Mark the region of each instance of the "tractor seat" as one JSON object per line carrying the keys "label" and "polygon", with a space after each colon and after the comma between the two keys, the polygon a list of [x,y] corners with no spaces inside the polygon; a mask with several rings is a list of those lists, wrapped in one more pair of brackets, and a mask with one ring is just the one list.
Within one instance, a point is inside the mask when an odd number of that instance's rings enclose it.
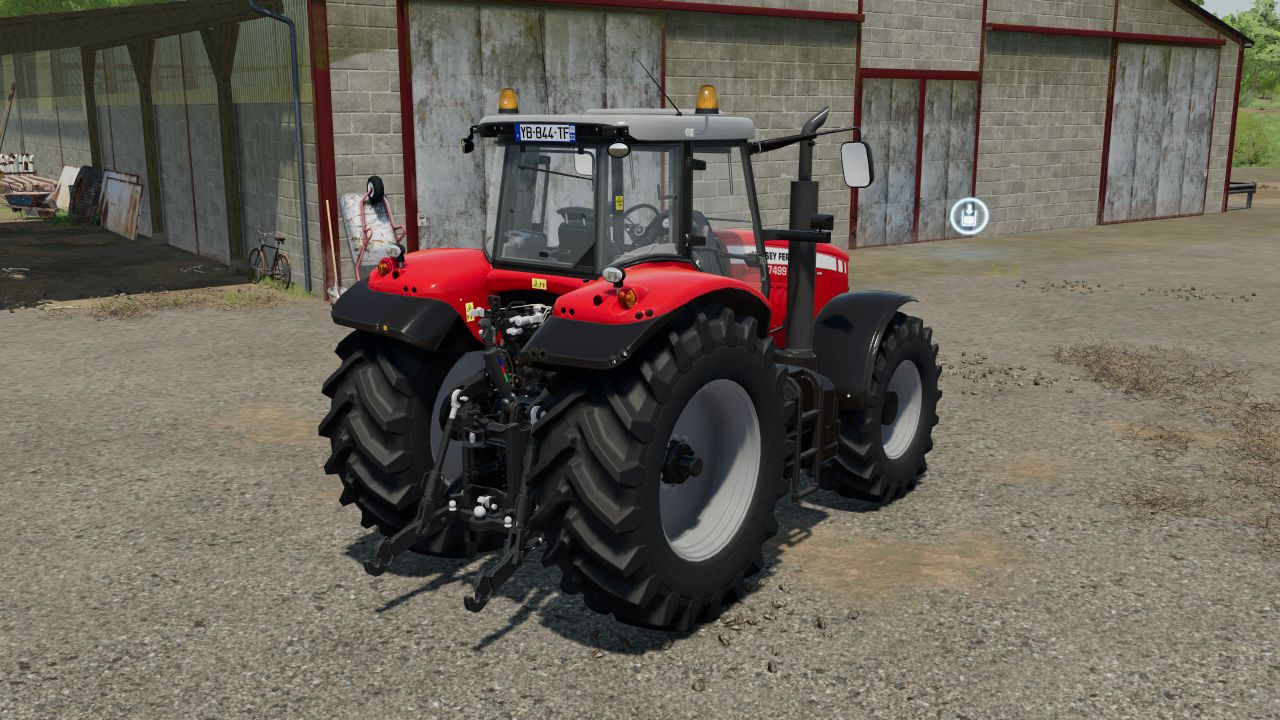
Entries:
{"label": "tractor seat", "polygon": [[509,259],[520,259],[535,260],[540,258],[547,250],[547,239],[545,235],[527,231],[513,230],[508,232],[503,244],[502,257]]}
{"label": "tractor seat", "polygon": [[558,226],[559,249],[572,251],[568,254],[572,257],[583,257],[595,243],[596,237],[596,227],[593,216],[589,214],[567,214],[562,211],[562,215],[568,218]]}

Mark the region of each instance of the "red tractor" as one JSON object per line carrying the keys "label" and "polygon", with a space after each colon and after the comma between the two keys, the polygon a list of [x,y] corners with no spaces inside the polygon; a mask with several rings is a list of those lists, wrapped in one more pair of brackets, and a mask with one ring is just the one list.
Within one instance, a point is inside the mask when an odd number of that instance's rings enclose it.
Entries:
{"label": "red tractor", "polygon": [[[332,444],[326,471],[341,476],[344,504],[354,503],[384,537],[365,570],[378,576],[404,551],[458,558],[500,548],[502,556],[483,571],[465,605],[477,612],[533,551],[561,570],[564,591],[583,594],[588,607],[634,625],[680,630],[711,619],[744,593],[744,579],[761,570],[763,544],[776,532],[775,505],[789,491],[796,500],[821,486],[849,497],[888,503],[906,493],[925,470],[939,400],[937,349],[924,322],[899,310],[914,298],[890,292],[848,292],[848,254],[830,246],[832,216],[818,214],[818,185],[811,180],[816,137],[856,129],[820,130],[828,111],[815,115],[799,134],[757,142],[751,120],[718,114],[714,88],[704,85],[694,114],[673,110],[601,110],[566,116],[521,115],[511,90],[503,90],[500,114],[483,118],[462,142],[464,153],[481,147],[494,183],[484,248],[395,252],[332,306],[333,321],[355,329],[336,348],[342,363],[323,386],[333,405],[318,429]],[[761,208],[778,197],[757,198],[751,158],[798,144],[800,178],[790,184],[790,229],[762,229]],[[841,151],[847,185],[865,188],[874,175],[867,145],[848,141]]]}

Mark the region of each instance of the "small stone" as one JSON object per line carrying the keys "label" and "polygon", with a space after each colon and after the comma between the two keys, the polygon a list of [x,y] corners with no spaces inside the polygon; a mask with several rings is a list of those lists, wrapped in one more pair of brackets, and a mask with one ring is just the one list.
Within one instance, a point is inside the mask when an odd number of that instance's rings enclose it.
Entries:
{"label": "small stone", "polygon": [[771,613],[767,613],[763,615],[764,620],[772,621],[776,620],[776,615],[775,615]]}
{"label": "small stone", "polygon": [[786,601],[776,599],[772,601],[772,606],[776,609],[780,609],[786,606]]}
{"label": "small stone", "polygon": [[818,617],[815,621],[815,627],[819,629],[825,629],[827,626],[825,621],[823,617]]}
{"label": "small stone", "polygon": [[777,662],[773,660],[769,660],[767,663],[767,671],[772,674],[776,674],[778,672],[779,666]]}
{"label": "small stone", "polygon": [[861,614],[858,610],[854,609],[855,610],[851,610],[847,613],[847,617],[851,620],[857,620]]}
{"label": "small stone", "polygon": [[605,653],[601,650],[597,650],[593,652],[593,658],[598,659],[603,658]]}
{"label": "small stone", "polygon": [[720,644],[727,647],[731,645],[731,641],[728,635],[723,634],[719,634],[718,637]]}
{"label": "small stone", "polygon": [[790,594],[791,590],[789,586],[781,583],[778,587],[781,592]]}
{"label": "small stone", "polygon": [[692,685],[692,689],[697,692],[701,692],[705,691],[706,687],[705,679],[700,677],[695,679]]}

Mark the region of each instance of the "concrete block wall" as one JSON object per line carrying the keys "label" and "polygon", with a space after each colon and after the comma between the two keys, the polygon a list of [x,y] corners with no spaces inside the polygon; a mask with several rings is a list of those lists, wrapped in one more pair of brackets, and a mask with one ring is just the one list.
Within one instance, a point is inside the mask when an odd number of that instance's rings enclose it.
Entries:
{"label": "concrete block wall", "polygon": [[983,89],[977,195],[986,201],[992,213],[988,234],[997,235],[1092,225],[1096,223],[1111,51],[1109,39],[992,32],[988,41]]}
{"label": "concrete block wall", "polygon": [[[748,116],[755,122],[759,139],[798,132],[806,119],[826,104],[832,108],[827,127],[852,125],[857,33],[856,24],[787,19],[677,12],[668,14],[666,41],[666,89],[679,107],[692,107],[697,89],[706,82],[717,86],[723,112]],[[797,152],[785,150],[757,158],[754,166],[761,209],[765,226],[786,226],[791,181],[796,173]],[[829,138],[818,144],[814,168],[815,178],[820,182],[822,211],[836,215],[836,236],[842,244],[847,238],[851,194],[843,183],[839,159],[839,138]]]}
{"label": "concrete block wall", "polygon": [[1222,192],[1228,179],[1228,163],[1235,98],[1237,66],[1239,61],[1240,46],[1232,41],[1221,48],[1214,119],[1211,142],[1208,179],[1207,183],[1208,191],[1205,204],[1205,213],[1217,213],[1223,211]]}
{"label": "concrete block wall", "polygon": [[[404,176],[399,67],[397,48],[397,17],[395,0],[330,0],[327,7],[337,193],[364,193],[368,176],[378,175],[383,178],[397,221],[407,226],[418,219],[404,217]],[[343,259],[342,276],[348,286],[353,279],[345,228],[339,223],[338,232],[341,240]]]}
{"label": "concrete block wall", "polygon": [[1174,0],[1119,0],[1116,29],[1121,32],[1167,35],[1179,35],[1210,38],[1219,36],[1218,32],[1193,15]]}
{"label": "concrete block wall", "polygon": [[975,71],[979,69],[982,7],[982,0],[898,0],[894,2],[869,2],[864,5],[865,19],[862,31],[862,65],[869,68],[921,69],[956,71]]}
{"label": "concrete block wall", "polygon": [[[1032,25],[1040,27],[1049,27],[1096,30],[1112,30],[1115,12],[1115,0],[989,0],[987,19],[989,23],[1000,24]],[[1155,0],[1167,4],[1169,0]]]}

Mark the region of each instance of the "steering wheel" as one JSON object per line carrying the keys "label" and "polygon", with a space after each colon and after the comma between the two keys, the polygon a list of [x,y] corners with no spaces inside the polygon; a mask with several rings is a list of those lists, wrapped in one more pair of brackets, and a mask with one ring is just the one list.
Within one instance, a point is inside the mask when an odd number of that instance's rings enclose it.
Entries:
{"label": "steering wheel", "polygon": [[[631,240],[633,245],[640,244],[640,240],[649,234],[652,228],[664,215],[658,208],[650,204],[638,204],[626,210],[622,218],[624,232]],[[646,209],[653,214],[654,218],[643,224],[632,218],[633,214]]]}

